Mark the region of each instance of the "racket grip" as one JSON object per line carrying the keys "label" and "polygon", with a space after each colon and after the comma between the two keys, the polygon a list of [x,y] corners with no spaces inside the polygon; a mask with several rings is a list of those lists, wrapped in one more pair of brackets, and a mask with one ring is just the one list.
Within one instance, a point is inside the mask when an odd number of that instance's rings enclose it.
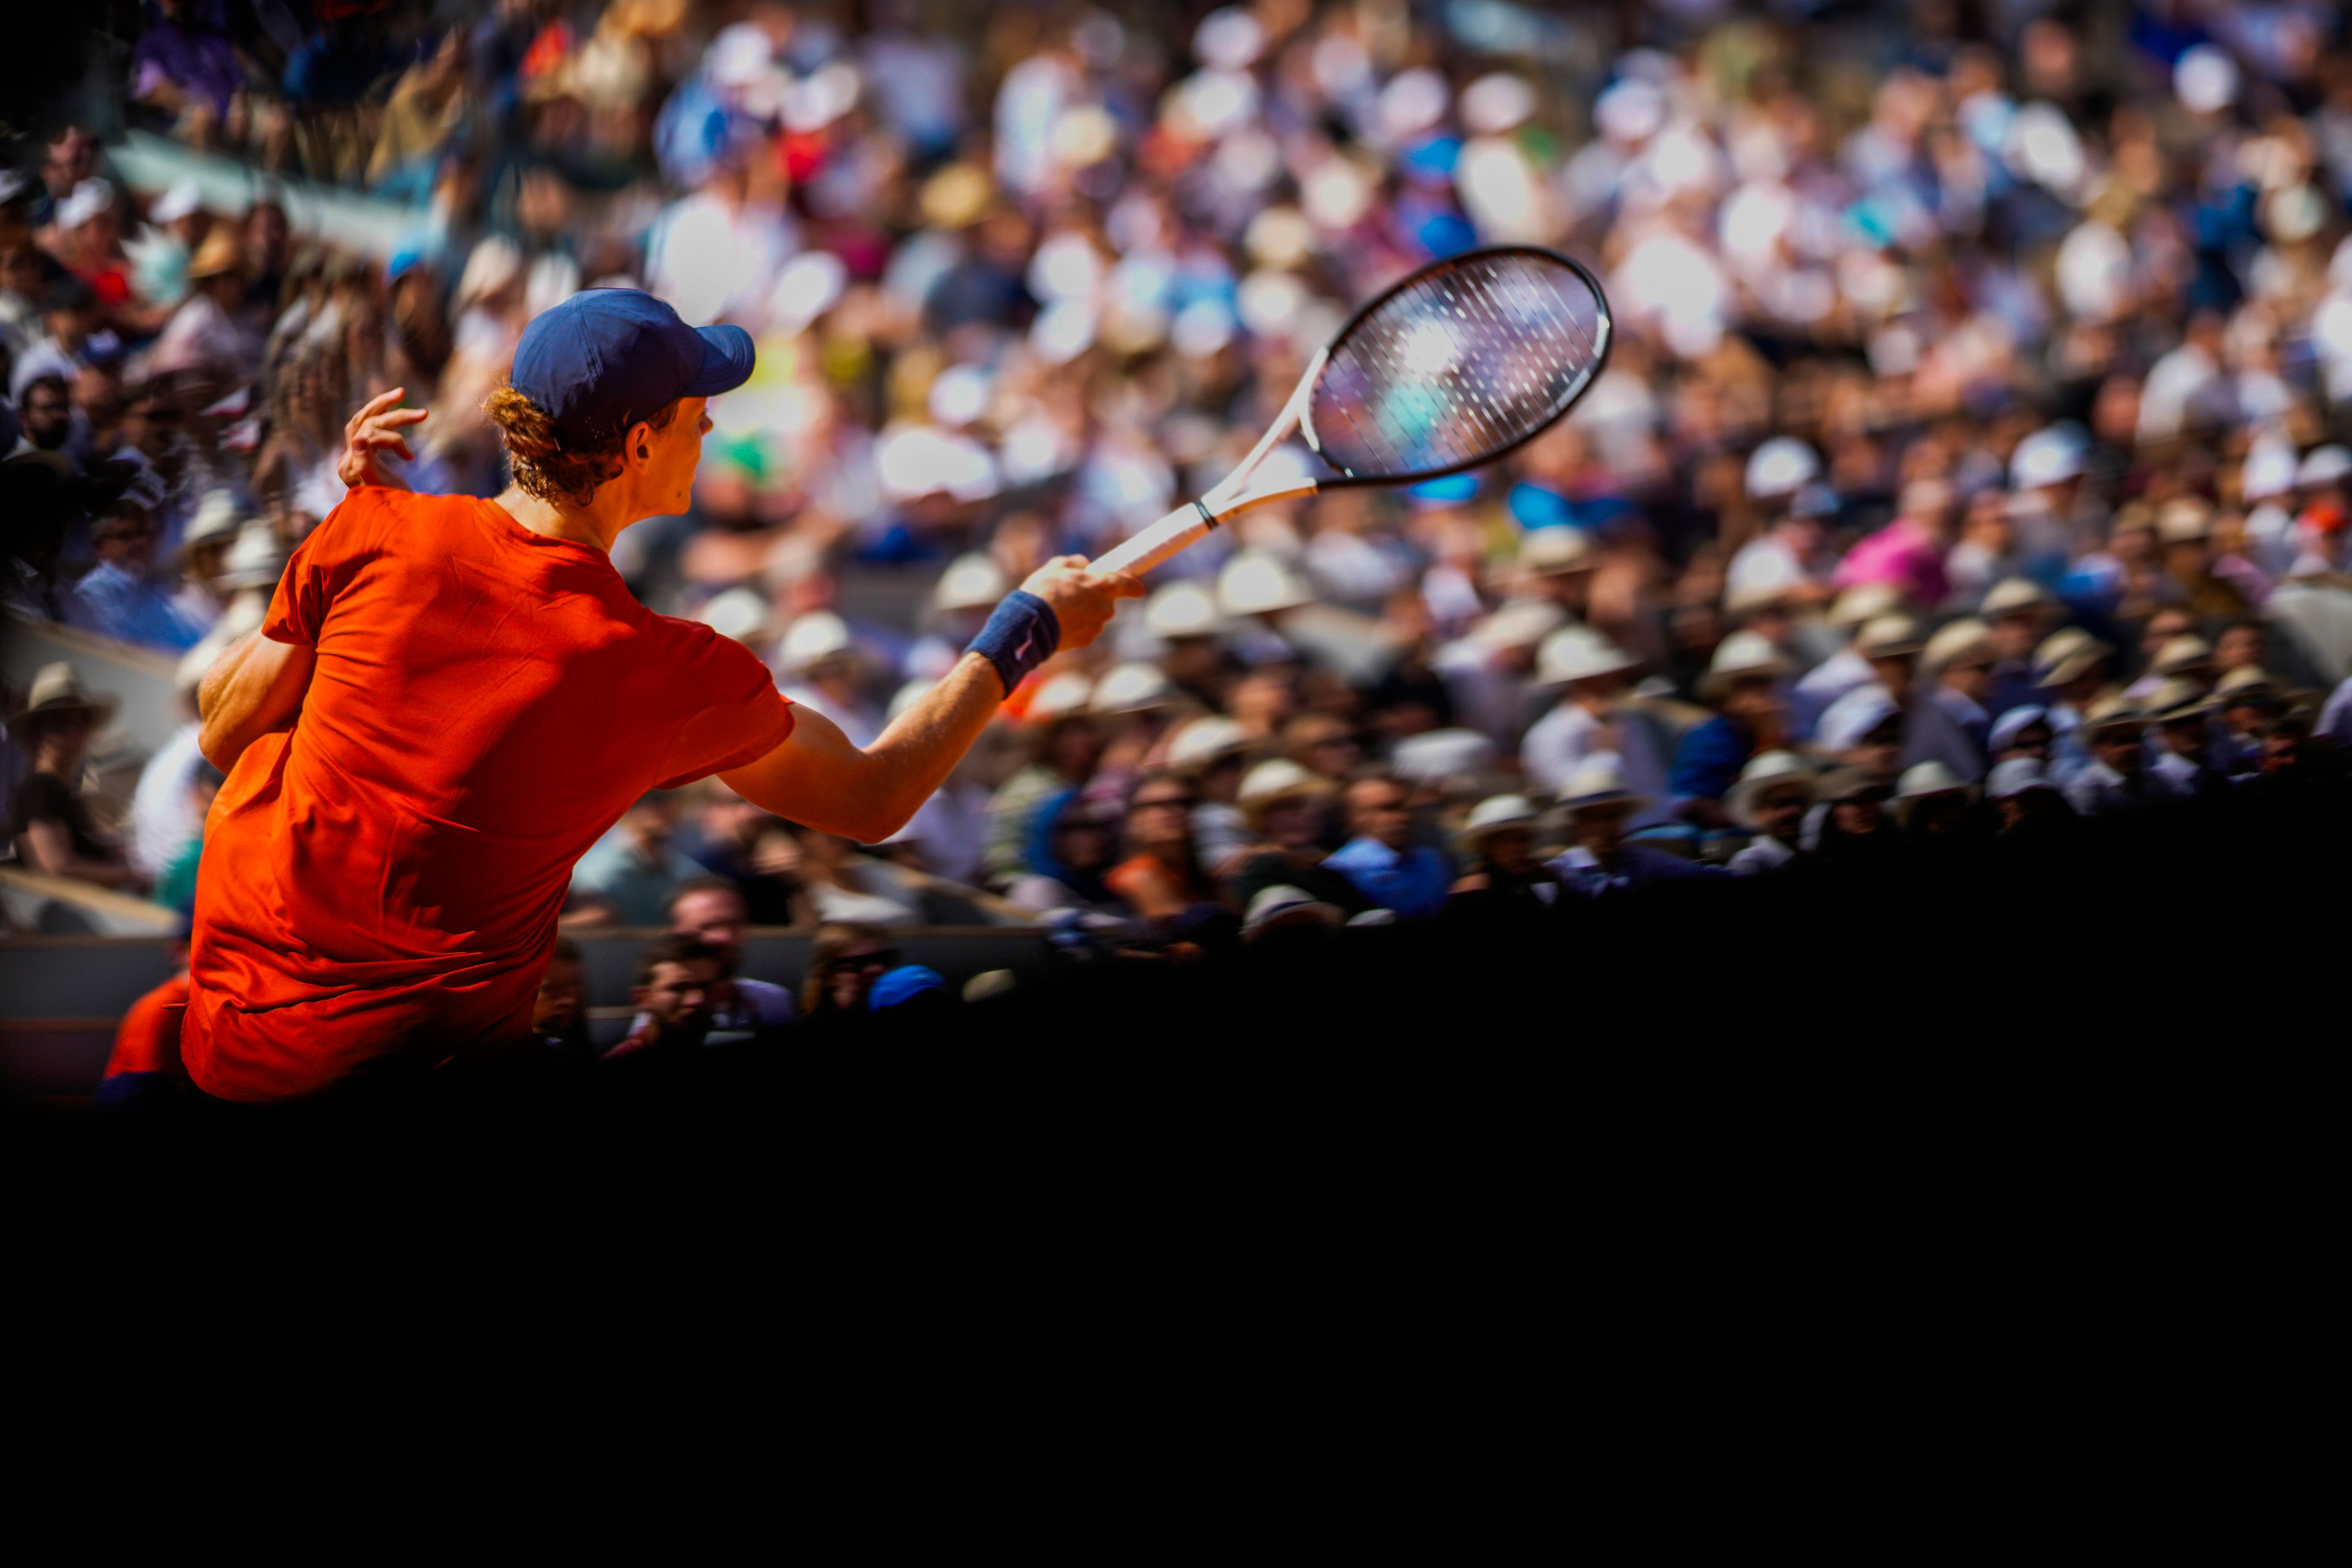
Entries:
{"label": "racket grip", "polygon": [[1091,563],[1096,569],[1106,572],[1146,573],[1205,537],[1214,527],[1199,507],[1189,503],[1152,523]]}

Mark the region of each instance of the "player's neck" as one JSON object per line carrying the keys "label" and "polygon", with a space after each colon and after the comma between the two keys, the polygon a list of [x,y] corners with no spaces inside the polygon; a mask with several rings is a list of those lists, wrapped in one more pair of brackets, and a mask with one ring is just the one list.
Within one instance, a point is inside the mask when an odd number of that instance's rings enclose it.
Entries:
{"label": "player's neck", "polygon": [[581,543],[608,553],[613,542],[634,519],[624,509],[606,504],[610,486],[604,488],[586,509],[562,506],[531,495],[512,484],[496,499],[496,503],[525,529],[543,536]]}

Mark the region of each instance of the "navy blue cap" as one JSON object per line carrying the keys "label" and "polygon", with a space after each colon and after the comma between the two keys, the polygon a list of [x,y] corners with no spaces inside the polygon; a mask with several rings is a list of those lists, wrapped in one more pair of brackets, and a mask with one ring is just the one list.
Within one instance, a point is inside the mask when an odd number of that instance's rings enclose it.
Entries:
{"label": "navy blue cap", "polygon": [[691,328],[667,303],[644,291],[622,289],[583,289],[533,318],[521,333],[509,376],[514,388],[549,416],[562,439],[584,446],[616,438],[680,397],[714,395],[742,385],[753,370],[754,348],[749,332],[736,325]]}

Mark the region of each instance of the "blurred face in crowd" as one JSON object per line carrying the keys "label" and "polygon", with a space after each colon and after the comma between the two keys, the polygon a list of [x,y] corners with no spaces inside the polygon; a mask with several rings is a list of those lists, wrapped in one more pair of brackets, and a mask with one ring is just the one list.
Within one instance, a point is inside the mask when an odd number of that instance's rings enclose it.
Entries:
{"label": "blurred face in crowd", "polygon": [[21,299],[32,300],[39,290],[41,273],[37,252],[32,246],[19,245],[0,251],[0,289]]}
{"label": "blurred face in crowd", "polygon": [[1940,679],[1946,687],[1979,704],[1984,703],[1990,698],[1994,658],[1990,647],[1966,649],[1944,666]]}
{"label": "blurred face in crowd", "polygon": [[659,1024],[665,1035],[682,1035],[691,1037],[709,1030],[713,1000],[719,980],[719,965],[714,960],[698,959],[681,963],[663,963],[655,966],[648,984],[633,988],[633,1002]]}
{"label": "blurred face in crowd", "polygon": [[28,388],[19,412],[26,435],[37,447],[54,451],[63,447],[71,430],[71,408],[64,382],[46,376]]}
{"label": "blurred face in crowd", "polygon": [[2294,768],[2300,760],[2304,736],[2299,731],[2280,727],[2265,734],[2262,739],[2259,765],[2260,771],[2266,774],[2283,772]]}
{"label": "blurred face in crowd", "polygon": [[830,963],[824,983],[834,1006],[851,1011],[863,1010],[872,984],[900,962],[897,950],[872,941],[856,943]]}
{"label": "blurred face in crowd", "polygon": [[93,538],[99,560],[134,574],[143,574],[152,564],[161,531],[145,510],[125,506],[100,521]]}
{"label": "blurred face in crowd", "polygon": [[255,205],[246,216],[245,252],[264,271],[282,270],[285,264],[289,237],[289,230],[285,212],[273,203],[264,202]]}
{"label": "blurred face in crowd", "polygon": [[1778,717],[1781,705],[1771,679],[1761,675],[1742,677],[1731,682],[1723,701],[1722,710],[1727,716],[1754,726]]}
{"label": "blurred face in crowd", "polygon": [[2266,656],[2265,638],[2260,627],[2245,625],[2233,625],[2223,631],[2214,646],[2214,664],[2221,674],[2243,668],[2262,668]]}
{"label": "blurred face in crowd", "polygon": [[2101,731],[2092,738],[2093,750],[2100,761],[2118,773],[2127,778],[2136,776],[2141,769],[2143,755],[2141,727],[2137,725],[2114,725]]}
{"label": "blurred face in crowd", "polygon": [[1576,811],[1570,819],[1570,829],[1577,844],[1600,859],[1606,860],[1614,856],[1622,845],[1632,811],[1631,802],[1614,801],[1597,804]]}
{"label": "blurred face in crowd", "polygon": [[1903,744],[1902,722],[1899,715],[1889,719],[1865,735],[1862,742],[1848,750],[1843,759],[1847,763],[1881,777],[1891,779],[1895,775]]}
{"label": "blurred face in crowd", "polygon": [[182,424],[181,410],[167,400],[149,395],[133,398],[124,412],[121,437],[124,444],[134,447],[152,461],[165,457],[173,447]]}
{"label": "blurred face in crowd", "polygon": [[70,775],[77,772],[93,731],[95,715],[89,710],[72,709],[42,713],[30,723],[37,760],[41,767],[53,773]]}
{"label": "blurred face in crowd", "polygon": [[2000,660],[2014,663],[2029,662],[2043,634],[2043,617],[2038,610],[2027,609],[2005,614],[1991,620],[1990,626],[1995,654]]}
{"label": "blurred face in crowd", "polygon": [[2223,718],[2231,728],[2242,734],[2250,735],[2261,731],[2269,719],[2269,708],[2267,703],[2259,700],[2232,700],[2223,708]]}
{"label": "blurred face in crowd", "polygon": [[1167,855],[1190,848],[1190,814],[1195,802],[1192,791],[1179,780],[1148,780],[1139,790],[1129,806],[1127,836],[1131,847],[1144,854]]}
{"label": "blurred face in crowd", "polygon": [[1047,766],[1072,783],[1082,782],[1092,774],[1100,759],[1105,745],[1099,728],[1092,720],[1081,716],[1055,720],[1047,735],[1044,759]]}
{"label": "blurred face in crowd", "polygon": [[1535,841],[1532,830],[1526,827],[1504,827],[1488,834],[1483,842],[1482,852],[1484,858],[1496,869],[1511,875],[1527,875],[1535,869]]}
{"label": "blurred face in crowd", "polygon": [[1899,704],[1905,701],[1911,689],[1918,657],[1912,653],[1885,655],[1869,659],[1870,667],[1892,699]]}
{"label": "blurred face in crowd", "polygon": [[544,973],[534,1002],[532,1028],[535,1034],[552,1036],[565,1033],[579,1016],[583,1009],[584,994],[581,964],[573,960],[561,957],[551,959]]}
{"label": "blurred face in crowd", "polygon": [[1160,660],[1161,668],[1171,679],[1181,684],[1198,683],[1215,675],[1223,664],[1223,653],[1218,640],[1211,637],[1179,637],[1167,639],[1165,651]]}
{"label": "blurred face in crowd", "polygon": [[2161,738],[2167,749],[2175,754],[2201,763],[2206,759],[2210,740],[2210,733],[2205,719],[2201,716],[2168,721],[2161,727]]}
{"label": "blurred face in crowd", "polygon": [[1794,842],[1808,805],[1808,796],[1803,789],[1791,785],[1763,791],[1750,812],[1759,833],[1786,842]]}
{"label": "blurred face in crowd", "polygon": [[1087,816],[1066,813],[1055,827],[1052,841],[1054,855],[1061,865],[1074,871],[1087,872],[1104,869],[1110,864],[1112,843],[1110,825]]}
{"label": "blurred face in crowd", "polygon": [[2168,606],[2156,610],[2149,616],[2141,641],[2143,657],[2153,659],[2168,643],[2193,633],[2196,622],[2185,610]]}
{"label": "blurred face in crowd", "polygon": [[1323,822],[1322,797],[1304,792],[1277,799],[1263,807],[1259,815],[1263,837],[1270,843],[1286,849],[1299,849],[1314,845],[1321,836]]}
{"label": "blurred face in crowd", "polygon": [[1969,802],[1964,794],[1953,792],[1920,797],[1910,803],[1906,826],[1915,833],[1940,837],[1957,835],[1965,827]]}
{"label": "blurred face in crowd", "polygon": [[2049,761],[2053,737],[2053,731],[2047,724],[2037,722],[2021,728],[1996,760],[2005,760],[2014,757],[2029,757],[2045,763]]}
{"label": "blurred face in crowd", "polygon": [[1334,780],[1344,778],[1360,761],[1360,750],[1349,725],[1336,717],[1314,714],[1294,721],[1288,731],[1290,758],[1318,776]]}
{"label": "blurred face in crowd", "polygon": [[632,806],[623,818],[622,826],[647,854],[653,854],[667,843],[675,831],[678,817],[678,807],[674,798],[646,797]]}
{"label": "blurred face in crowd", "polygon": [[1883,821],[1884,806],[1888,793],[1874,789],[1832,805],[1832,820],[1839,831],[1850,835],[1865,836],[1877,830]]}
{"label": "blurred face in crowd", "polygon": [[1391,849],[1402,850],[1411,842],[1412,824],[1407,792],[1402,784],[1391,780],[1364,780],[1351,786],[1347,797],[1350,828],[1355,837],[1370,838]]}
{"label": "blurred face in crowd", "polygon": [[698,889],[678,897],[671,910],[671,931],[694,936],[707,944],[721,951],[730,961],[740,963],[741,947],[748,922],[748,908],[742,896],[730,889]]}

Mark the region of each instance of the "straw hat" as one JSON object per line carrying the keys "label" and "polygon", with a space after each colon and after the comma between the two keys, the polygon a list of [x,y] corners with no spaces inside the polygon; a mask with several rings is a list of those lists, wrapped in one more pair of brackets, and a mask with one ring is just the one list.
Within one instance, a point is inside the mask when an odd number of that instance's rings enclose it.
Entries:
{"label": "straw hat", "polygon": [[1236,800],[1254,824],[1265,810],[1283,801],[1302,798],[1320,800],[1332,794],[1333,784],[1288,759],[1277,758],[1258,763],[1244,776]]}
{"label": "straw hat", "polygon": [[1454,838],[1455,846],[1465,853],[1481,853],[1487,839],[1496,832],[1515,829],[1533,831],[1540,817],[1533,803],[1519,794],[1504,794],[1481,801],[1472,811]]}
{"label": "straw hat", "polygon": [[1922,667],[1931,671],[1938,670],[1968,654],[1990,652],[1990,629],[1983,621],[1971,617],[1964,617],[1942,626],[1928,639],[1921,657]]}
{"label": "straw hat", "polygon": [[1542,575],[1557,575],[1592,570],[1598,565],[1595,550],[1584,530],[1571,525],[1551,525],[1529,531],[1520,543],[1517,559],[1519,564]]}
{"label": "straw hat", "polygon": [[216,585],[226,589],[275,588],[283,574],[289,554],[268,521],[257,519],[245,521],[224,560],[223,570],[215,580]]}
{"label": "straw hat", "polygon": [[237,538],[246,521],[245,514],[233,491],[223,487],[205,491],[183,537],[180,552],[183,560],[200,546]]}
{"label": "straw hat", "polygon": [[931,605],[936,611],[948,612],[992,608],[1011,589],[1005,574],[990,556],[978,552],[959,556],[946,567],[934,589]]}
{"label": "straw hat", "polygon": [[1896,613],[1902,609],[1905,602],[1902,591],[1890,583],[1876,581],[1853,585],[1843,591],[1832,604],[1826,618],[1834,629],[1849,632],[1882,616]]}
{"label": "straw hat", "polygon": [[2036,685],[2045,687],[2064,685],[2082,677],[2112,654],[2112,647],[2079,628],[2066,627],[2052,634],[2037,647],[2033,663],[2033,678]]}
{"label": "straw hat", "polygon": [[2147,707],[2156,721],[2168,724],[2202,720],[2216,710],[2217,702],[2195,682],[2173,679],[2166,681],[2148,697]]}
{"label": "straw hat", "polygon": [[1934,795],[1968,793],[1971,786],[1942,762],[1931,759],[1916,764],[1902,773],[1895,795],[1897,800],[1909,801]]}
{"label": "straw hat", "polygon": [[1074,671],[1062,671],[1046,679],[1031,700],[1026,710],[1026,716],[1031,722],[1042,722],[1085,714],[1089,710],[1094,694],[1093,681]]}
{"label": "straw hat", "polygon": [[2171,677],[2210,664],[2212,656],[2211,647],[2201,638],[2192,636],[2181,636],[2168,640],[2159,647],[2150,666],[2151,670],[2159,676]]}
{"label": "straw hat", "polygon": [[1637,809],[1649,804],[1648,798],[1633,790],[1625,780],[1621,761],[1614,753],[1602,752],[1594,754],[1572,772],[1563,784],[1559,803],[1571,818],[1587,810],[1607,804],[1624,803]]}
{"label": "straw hat", "polygon": [[1867,659],[1888,658],[1918,654],[1924,647],[1918,622],[1909,615],[1892,614],[1877,617],[1862,627],[1854,638],[1855,651]]}
{"label": "straw hat", "polygon": [[1537,646],[1567,622],[1566,613],[1554,602],[1538,599],[1513,599],[1478,622],[1470,634],[1471,640],[1485,647],[1496,651]]}
{"label": "straw hat", "polygon": [[1777,679],[1789,672],[1787,659],[1764,637],[1756,632],[1742,630],[1725,637],[1715,651],[1706,676],[1700,683],[1702,695],[1711,697],[1723,691],[1733,679],[1760,676]]}
{"label": "straw hat", "polygon": [[2091,705],[2084,716],[2082,727],[2084,735],[2094,737],[2109,730],[2128,729],[2137,731],[2144,728],[2149,715],[2133,700],[2118,695],[2105,699]]}
{"label": "straw hat", "polygon": [[1335,906],[1318,900],[1303,889],[1285,883],[1266,887],[1254,897],[1243,920],[1244,936],[1253,936],[1275,927],[1300,925],[1338,928],[1347,922],[1344,911]]}
{"label": "straw hat", "polygon": [[1170,744],[1167,760],[1171,768],[1182,773],[1198,773],[1244,750],[1249,742],[1248,734],[1238,722],[1220,715],[1209,715],[1192,721],[1179,731]]}
{"label": "straw hat", "polygon": [[1605,637],[1583,626],[1570,625],[1549,636],[1539,647],[1535,679],[1538,685],[1556,686],[1636,668],[1639,661]]}
{"label": "straw hat", "polygon": [[1832,770],[1820,780],[1816,799],[1832,804],[1848,803],[1874,794],[1883,801],[1889,793],[1884,778],[1868,769],[1848,766]]}
{"label": "straw hat", "polygon": [[1236,616],[1268,614],[1313,603],[1315,596],[1284,561],[1263,550],[1245,549],[1232,556],[1219,574],[1217,594],[1225,614]]}
{"label": "straw hat", "polygon": [[1166,706],[1175,700],[1175,687],[1155,665],[1134,662],[1113,667],[1095,686],[1092,710],[1098,715],[1131,714]]}
{"label": "straw hat", "polygon": [[2042,585],[2027,578],[2011,577],[1996,583],[1986,594],[1979,607],[1979,615],[1988,621],[2022,613],[2045,611],[2054,605],[2055,600]]}
{"label": "straw hat", "polygon": [[69,662],[59,660],[44,665],[36,674],[24,704],[11,719],[11,724],[20,724],[36,717],[78,711],[90,714],[93,728],[103,725],[115,710],[116,700],[105,694],[91,697],[80,685],[78,673]]}
{"label": "straw hat", "polygon": [[2215,686],[2213,695],[2218,699],[2238,698],[2243,700],[2260,701],[2276,698],[2280,689],[2277,681],[2267,671],[2252,667],[2242,667],[2223,676]]}
{"label": "straw hat", "polygon": [[201,243],[189,265],[187,276],[191,281],[199,281],[216,276],[240,272],[243,268],[242,247],[233,228],[223,226],[215,227]]}
{"label": "straw hat", "polygon": [[1423,731],[1398,742],[1391,753],[1390,767],[1396,776],[1410,783],[1435,784],[1462,780],[1475,780],[1493,767],[1497,754],[1494,741],[1479,731],[1460,728],[1449,728]]}
{"label": "straw hat", "polygon": [[2161,542],[2167,544],[2201,542],[2210,537],[2213,511],[2211,506],[2201,499],[2194,496],[2181,496],[2165,503],[2157,515],[2157,531]]}
{"label": "straw hat", "polygon": [[1211,594],[1198,584],[1181,580],[1165,584],[1153,593],[1145,605],[1145,621],[1148,630],[1164,640],[1216,636],[1223,628],[1223,617]]}
{"label": "straw hat", "polygon": [[822,661],[854,651],[854,639],[846,624],[836,613],[817,609],[798,616],[786,630],[778,656],[778,668],[787,676],[803,673]]}
{"label": "straw hat", "polygon": [[1810,805],[1816,792],[1813,768],[1796,753],[1783,749],[1759,753],[1749,760],[1724,800],[1727,812],[1736,823],[1753,829],[1755,805],[1767,791],[1777,793],[1793,788],[1801,792]]}

